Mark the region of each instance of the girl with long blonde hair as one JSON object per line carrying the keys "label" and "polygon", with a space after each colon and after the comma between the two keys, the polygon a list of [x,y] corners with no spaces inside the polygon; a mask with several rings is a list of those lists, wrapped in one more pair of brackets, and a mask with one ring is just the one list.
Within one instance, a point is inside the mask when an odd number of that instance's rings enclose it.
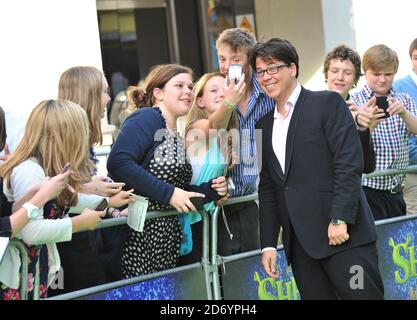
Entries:
{"label": "girl with long blonde hair", "polygon": [[[105,109],[110,100],[108,84],[103,72],[93,66],[76,66],[68,69],[60,77],[58,89],[58,98],[69,100],[81,106],[86,112],[88,119],[90,133],[87,137],[89,143],[83,146],[86,152],[90,152],[90,158],[95,165],[99,162],[92,147],[102,143],[101,120],[105,113]],[[114,229],[80,233],[74,236],[71,242],[59,244],[58,249],[61,257],[63,268],[67,271],[64,280],[64,289],[51,291],[51,294],[60,294],[106,283],[106,268],[110,263],[103,263],[100,258],[103,240],[102,233],[110,232]],[[82,185],[81,192],[109,198],[112,204],[117,199],[115,207],[121,207],[132,201],[131,191],[123,191],[122,187],[126,184],[122,182],[114,182],[103,176],[96,176]],[[97,167],[89,167],[92,173],[97,174]],[[113,217],[117,216],[119,211],[112,208]],[[122,226],[116,229],[126,228]],[[126,214],[127,210],[122,213]]]}
{"label": "girl with long blonde hair", "polygon": [[[91,66],[76,66],[68,69],[60,76],[58,91],[58,99],[68,100],[78,104],[86,111],[88,117],[90,132],[89,140],[90,156],[94,164],[98,163],[93,147],[102,143],[101,119],[105,113],[105,109],[110,100],[108,83],[101,70]],[[84,185],[84,192],[96,194],[103,196],[111,196],[119,193],[124,185],[124,183],[109,182],[107,177],[98,176]],[[95,175],[98,171],[94,166],[93,172]]]}
{"label": "girl with long blonde hair", "polygon": [[[34,108],[28,120],[23,138],[17,148],[0,168],[0,174],[4,179],[4,192],[10,202],[18,201],[33,187],[43,181],[46,176],[54,176],[64,171],[64,167],[68,164],[73,172],[68,179],[68,185],[73,189],[64,189],[54,200],[50,201],[41,208],[32,208],[31,220],[21,231],[18,236],[25,243],[29,256],[29,265],[28,276],[30,283],[19,283],[19,267],[21,263],[17,249],[9,247],[0,268],[0,295],[18,297],[17,291],[20,285],[28,285],[29,297],[38,296],[33,291],[33,281],[36,277],[40,277],[40,297],[45,297],[48,283],[60,267],[60,261],[55,242],[70,241],[72,234],[82,229],[92,229],[100,222],[104,212],[99,212],[86,209],[93,200],[80,197],[74,190],[80,190],[82,184],[91,179],[92,162],[89,158],[88,147],[89,129],[87,115],[81,107],[71,101],[45,100]],[[70,210],[81,214],[68,219],[67,214]],[[36,264],[39,259],[41,274],[36,274]]]}
{"label": "girl with long blonde hair", "polygon": [[[237,142],[236,130],[238,126],[237,119],[237,115],[235,110],[227,115],[220,109],[225,99],[225,93],[226,77],[219,72],[204,74],[198,81],[194,89],[194,95],[192,105],[185,122],[185,128],[184,133],[187,151],[193,170],[193,174],[191,183],[198,185],[206,182],[218,176],[225,174],[232,159],[233,142]],[[202,225],[200,213],[189,213],[191,214],[181,216],[183,228],[190,231],[186,238],[193,239],[189,243],[191,253],[185,255],[180,258],[180,264],[186,264],[196,262],[201,260],[202,247]],[[225,117],[223,123],[225,127],[221,128],[214,128],[212,118],[221,116]],[[216,205],[213,201],[204,205],[207,212],[213,213]],[[222,200],[226,201],[227,197]]]}

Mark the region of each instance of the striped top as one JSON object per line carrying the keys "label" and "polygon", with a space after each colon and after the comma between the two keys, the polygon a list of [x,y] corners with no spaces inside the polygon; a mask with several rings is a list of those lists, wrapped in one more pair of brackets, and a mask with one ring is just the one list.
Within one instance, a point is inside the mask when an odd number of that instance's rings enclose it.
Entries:
{"label": "striped top", "polygon": [[[411,133],[407,128],[403,119],[398,115],[394,115],[380,122],[371,135],[374,146],[376,157],[376,171],[391,169],[401,169],[407,167],[409,163],[408,144],[408,139]],[[394,175],[379,177],[363,179],[363,185],[374,189],[383,190],[391,190],[404,183],[405,174]],[[413,114],[417,114],[417,108],[415,103],[409,95],[390,89],[388,96],[397,99],[403,103],[406,109]],[[352,94],[351,99],[359,106],[363,106],[374,94],[371,88],[366,84],[362,89]]]}
{"label": "striped top", "polygon": [[240,111],[238,107],[237,109],[240,137],[238,159],[235,159],[237,163],[229,174],[233,181],[236,188],[233,193],[232,197],[248,195],[256,192],[256,184],[259,173],[256,158],[255,126],[258,121],[275,107],[275,100],[269,97],[264,93],[259,84],[256,75],[252,74],[252,92],[248,102],[247,111],[244,116]]}

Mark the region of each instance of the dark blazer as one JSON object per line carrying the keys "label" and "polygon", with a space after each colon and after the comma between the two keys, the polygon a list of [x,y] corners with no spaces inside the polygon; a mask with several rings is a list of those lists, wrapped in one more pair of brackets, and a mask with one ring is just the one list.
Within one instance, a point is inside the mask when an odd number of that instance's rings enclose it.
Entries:
{"label": "dark blazer", "polygon": [[[282,169],[272,147],[272,135],[274,110],[270,112],[258,122],[256,128],[262,129],[261,150],[258,144],[258,154],[262,153],[262,165],[259,188],[260,224],[261,247],[276,247],[280,227],[283,226],[283,241],[288,263],[291,263],[291,239],[296,236],[308,255],[315,259],[327,257],[343,250],[376,241],[376,231],[372,214],[361,187],[361,176],[363,169],[363,157],[360,140],[353,120],[345,102],[338,93],[326,91],[314,92],[302,88],[299,98],[294,108],[287,135],[285,173]],[[341,219],[347,222],[350,239],[342,246],[329,246],[328,229],[331,218]]]}

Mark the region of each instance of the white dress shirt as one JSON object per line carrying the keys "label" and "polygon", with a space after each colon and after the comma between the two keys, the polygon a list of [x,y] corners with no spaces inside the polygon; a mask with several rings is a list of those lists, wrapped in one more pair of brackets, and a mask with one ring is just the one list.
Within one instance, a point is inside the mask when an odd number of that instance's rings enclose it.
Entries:
{"label": "white dress shirt", "polygon": [[[283,172],[285,175],[285,165],[286,147],[287,137],[289,126],[295,105],[299,97],[301,90],[301,85],[298,83],[296,87],[293,91],[288,100],[284,105],[285,113],[283,116],[279,113],[277,107],[275,108],[274,117],[273,129],[272,134],[272,144],[275,155],[279,162]],[[277,248],[269,247],[262,248],[262,252],[273,250]]]}
{"label": "white dress shirt", "polygon": [[284,106],[285,112],[284,116],[279,113],[277,108],[275,108],[274,117],[273,129],[272,136],[272,143],[274,152],[279,162],[284,174],[285,174],[285,160],[286,146],[288,130],[291,119],[293,113],[294,107],[297,101],[301,91],[301,85],[297,84],[296,88],[294,90],[287,101]]}

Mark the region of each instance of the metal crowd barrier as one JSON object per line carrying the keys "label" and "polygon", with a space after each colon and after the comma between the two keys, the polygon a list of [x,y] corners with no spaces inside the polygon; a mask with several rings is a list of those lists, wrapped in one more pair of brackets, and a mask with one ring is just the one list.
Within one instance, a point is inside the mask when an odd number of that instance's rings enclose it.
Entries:
{"label": "metal crowd barrier", "polygon": [[[211,217],[211,228],[212,226],[211,235],[211,262],[213,278],[213,296],[215,300],[221,300],[221,293],[220,282],[219,267],[223,265],[223,258],[218,255],[218,219],[221,209],[218,205]],[[246,202],[253,201],[258,199],[258,194],[256,193],[251,195],[233,198],[228,201],[224,206],[228,206],[240,203]]]}
{"label": "metal crowd barrier", "polygon": [[[60,295],[45,299],[46,300],[62,300],[75,299],[101,292],[129,285],[170,274],[173,269],[169,269],[160,272],[122,280],[106,284],[80,290]],[[208,300],[212,300],[212,292],[211,288],[212,276],[210,275],[209,256],[209,220],[207,212],[204,210],[199,211],[202,218],[203,228],[203,247],[201,265],[205,275],[206,291]],[[127,217],[122,217],[118,218],[106,219],[97,225],[96,229],[99,229],[111,227],[127,223]],[[153,211],[147,213],[146,220],[169,216],[173,216],[179,213],[176,211]],[[191,267],[200,264],[197,264],[176,268],[177,271],[190,269]],[[86,230],[80,230],[79,232],[88,231]]]}
{"label": "metal crowd barrier", "polygon": [[375,171],[371,173],[363,175],[363,178],[370,178],[398,174],[417,173],[417,165],[413,165],[406,168],[400,169],[390,169],[379,171]]}
{"label": "metal crowd barrier", "polygon": [[[214,276],[213,287],[213,296],[215,300],[220,300],[223,298],[221,293],[219,268],[222,268],[225,272],[225,263],[250,257],[260,254],[261,250],[259,249],[224,257],[219,256],[217,252],[217,233],[218,215],[220,214],[221,208],[217,207],[211,218],[212,231],[211,234],[211,262]],[[396,174],[417,173],[417,164],[403,169],[391,169],[373,172],[369,174],[364,174],[361,178],[371,178],[381,176],[386,176]],[[414,219],[417,215],[410,215],[392,218],[376,221],[376,226],[378,226]],[[231,199],[223,206],[227,206],[240,203],[258,200],[258,193],[250,195]],[[277,249],[283,248],[281,244]]]}
{"label": "metal crowd barrier", "polygon": [[[205,276],[207,296],[208,300],[222,300],[220,282],[219,267],[223,266],[225,261],[231,261],[259,254],[260,250],[256,250],[249,252],[231,256],[223,257],[219,256],[217,251],[218,219],[221,207],[217,206],[210,218],[205,210],[199,211],[202,217],[203,227],[203,249],[201,263]],[[170,273],[172,269],[156,273],[129,279],[122,280],[57,296],[48,299],[55,300],[74,299],[100,292],[162,276]],[[10,244],[18,249],[21,257],[22,265],[21,283],[27,283],[28,274],[28,258],[27,253],[22,242],[17,239],[13,239]],[[401,169],[390,169],[363,175],[364,178],[369,178],[396,174],[417,173],[417,165]],[[127,223],[127,217],[119,217],[105,220],[98,224],[96,229],[107,228]],[[228,206],[245,202],[254,201],[258,199],[258,193],[246,196],[233,198],[228,201],[224,206]],[[147,213],[146,220],[151,219],[179,214],[177,211],[154,212]],[[375,225],[382,225],[410,219],[410,216],[406,216],[377,221]],[[34,300],[39,299],[39,272],[37,272],[34,287]],[[21,286],[20,292],[22,299],[27,299],[27,286]],[[194,265],[190,265],[174,269],[181,270],[185,270]],[[209,227],[211,219],[211,231],[209,237]],[[211,255],[209,255],[209,247],[211,250]],[[78,232],[88,231],[82,230]]]}

